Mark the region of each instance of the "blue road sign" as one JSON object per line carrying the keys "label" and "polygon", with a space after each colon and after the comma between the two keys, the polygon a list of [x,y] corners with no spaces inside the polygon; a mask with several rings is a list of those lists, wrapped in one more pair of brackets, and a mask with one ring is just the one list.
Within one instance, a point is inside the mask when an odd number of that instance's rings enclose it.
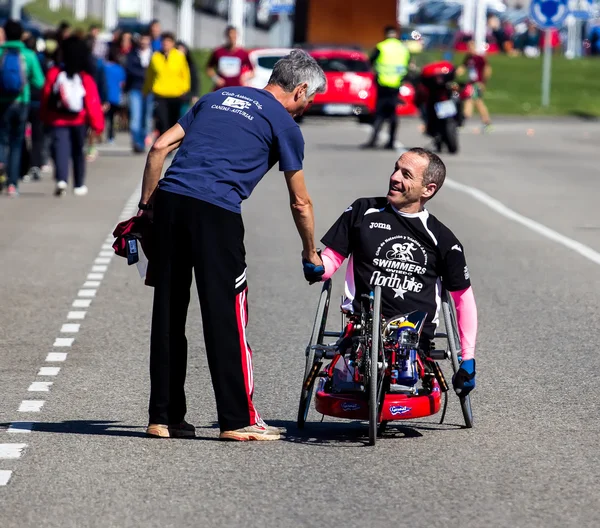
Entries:
{"label": "blue road sign", "polygon": [[269,10],[271,14],[283,14],[281,13],[293,14],[295,11],[295,0],[270,0],[267,2],[269,6]]}
{"label": "blue road sign", "polygon": [[568,7],[568,0],[532,0],[530,6],[530,14],[531,18],[538,27],[542,29],[550,29],[562,26],[565,19],[569,12]]}

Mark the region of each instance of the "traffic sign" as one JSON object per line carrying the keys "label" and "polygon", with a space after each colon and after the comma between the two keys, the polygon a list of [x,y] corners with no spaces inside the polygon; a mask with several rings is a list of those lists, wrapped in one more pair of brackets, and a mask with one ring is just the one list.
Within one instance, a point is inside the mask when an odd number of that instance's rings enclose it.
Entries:
{"label": "traffic sign", "polygon": [[592,4],[592,0],[569,0],[568,4],[569,14],[570,15],[579,20],[589,20],[591,17]]}
{"label": "traffic sign", "polygon": [[532,0],[530,6],[530,17],[537,26],[542,29],[551,29],[561,27],[569,11],[568,8],[568,0]]}

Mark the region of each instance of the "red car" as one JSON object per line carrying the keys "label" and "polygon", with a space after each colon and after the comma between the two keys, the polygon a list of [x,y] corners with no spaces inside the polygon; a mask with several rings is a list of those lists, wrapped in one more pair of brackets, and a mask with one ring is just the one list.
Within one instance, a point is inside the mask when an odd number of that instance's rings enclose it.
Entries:
{"label": "red car", "polygon": [[[375,75],[370,64],[368,56],[364,52],[352,49],[339,49],[323,48],[308,51],[325,71],[327,79],[327,91],[322,94],[317,94],[313,105],[307,110],[306,115],[357,116],[361,122],[368,122],[372,120],[375,114],[377,99],[377,89],[375,81]],[[414,89],[409,85],[403,85],[400,92],[399,97],[405,102],[398,107],[398,115],[409,115],[416,114],[417,110],[414,104]]]}

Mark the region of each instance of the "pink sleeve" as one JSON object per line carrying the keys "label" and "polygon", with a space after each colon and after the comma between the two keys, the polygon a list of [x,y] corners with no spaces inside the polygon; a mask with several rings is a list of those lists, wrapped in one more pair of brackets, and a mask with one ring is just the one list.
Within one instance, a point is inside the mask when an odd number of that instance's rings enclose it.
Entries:
{"label": "pink sleeve", "polygon": [[321,258],[324,264],[325,272],[322,278],[322,281],[329,280],[339,268],[345,259],[341,254],[330,248],[326,247],[321,254]]}
{"label": "pink sleeve", "polygon": [[474,354],[477,330],[477,311],[472,286],[464,290],[449,293],[454,301],[456,309],[458,328],[462,351],[462,360],[474,359]]}

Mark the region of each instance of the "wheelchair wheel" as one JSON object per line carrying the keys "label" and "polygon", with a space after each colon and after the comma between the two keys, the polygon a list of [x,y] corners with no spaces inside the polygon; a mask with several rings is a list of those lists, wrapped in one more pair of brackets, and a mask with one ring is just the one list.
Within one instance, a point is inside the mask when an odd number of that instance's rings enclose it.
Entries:
{"label": "wheelchair wheel", "polygon": [[319,299],[317,310],[309,343],[306,349],[306,358],[304,376],[298,412],[297,421],[298,428],[302,429],[304,427],[310,408],[314,387],[322,362],[318,360],[315,363],[315,351],[312,347],[323,342],[327,319],[329,304],[331,295],[332,281],[328,279],[323,285]]}
{"label": "wheelchair wheel", "polygon": [[372,327],[369,380],[369,445],[375,445],[378,431],[379,410],[379,404],[381,395],[382,381],[382,376],[379,376],[379,370],[378,365],[380,356],[381,338],[381,286],[376,286],[374,292],[374,298],[372,320]]}
{"label": "wheelchair wheel", "polygon": [[[442,307],[449,347],[451,354],[452,367],[455,375],[460,368],[458,356],[460,349],[460,342],[458,334],[458,327],[453,306],[446,291],[444,289],[442,301]],[[473,428],[473,414],[469,395],[464,396],[459,396],[460,403],[466,428]]]}

